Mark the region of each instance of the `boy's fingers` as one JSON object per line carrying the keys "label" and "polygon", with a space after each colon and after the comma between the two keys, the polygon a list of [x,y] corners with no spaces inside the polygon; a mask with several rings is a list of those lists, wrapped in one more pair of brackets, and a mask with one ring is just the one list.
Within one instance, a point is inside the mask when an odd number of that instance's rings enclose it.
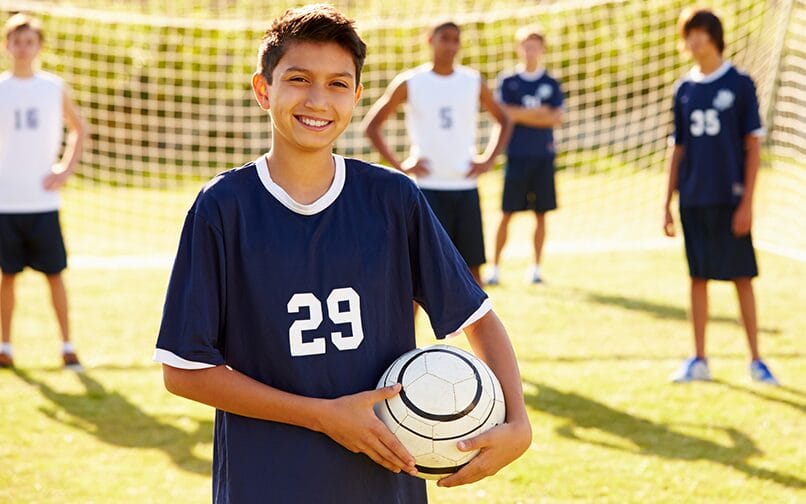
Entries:
{"label": "boy's fingers", "polygon": [[484,471],[479,459],[477,457],[457,472],[447,477],[440,479],[437,483],[438,486],[443,487],[452,487],[472,483],[481,480],[487,475]]}
{"label": "boy's fingers", "polygon": [[397,383],[396,384],[378,389],[369,392],[372,398],[372,402],[376,403],[389,398],[393,397],[399,393],[402,388],[402,384]]}
{"label": "boy's fingers", "polygon": [[414,459],[402,443],[391,432],[387,432],[386,435],[381,436],[380,440],[385,446],[388,449],[395,454],[396,458],[399,459],[403,468],[413,469],[415,463]]}

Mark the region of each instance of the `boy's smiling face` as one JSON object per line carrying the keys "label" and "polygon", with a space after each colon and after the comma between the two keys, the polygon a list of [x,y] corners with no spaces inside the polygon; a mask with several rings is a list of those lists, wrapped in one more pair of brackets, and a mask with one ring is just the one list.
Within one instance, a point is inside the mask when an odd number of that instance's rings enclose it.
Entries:
{"label": "boy's smiling face", "polygon": [[252,83],[256,98],[262,108],[269,111],[272,119],[273,135],[273,149],[284,145],[292,149],[309,152],[332,148],[333,143],[349,124],[355,106],[361,96],[362,86],[356,84],[356,68],[351,53],[336,43],[297,42],[288,47],[272,72],[272,84],[268,84],[260,74],[254,74]]}

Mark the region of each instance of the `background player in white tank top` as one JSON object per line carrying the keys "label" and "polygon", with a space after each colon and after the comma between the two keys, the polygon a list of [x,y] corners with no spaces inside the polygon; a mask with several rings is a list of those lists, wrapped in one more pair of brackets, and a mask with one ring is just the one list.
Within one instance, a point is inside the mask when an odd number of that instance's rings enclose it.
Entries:
{"label": "background player in white tank top", "polygon": [[[433,52],[432,62],[400,74],[391,82],[385,93],[372,108],[365,119],[366,134],[386,161],[397,169],[417,178],[417,184],[422,189],[438,218],[467,263],[475,278],[480,282],[479,269],[485,261],[480,209],[477,188],[477,177],[492,168],[496,157],[503,149],[511,131],[511,124],[506,114],[499,105],[477,71],[453,63],[460,46],[460,29],[454,22],[445,22],[434,27],[428,40]],[[411,146],[408,158],[402,162],[385,141],[381,125],[404,103],[407,129]],[[476,155],[476,133],[479,103],[497,121],[483,155]]]}
{"label": "background player in white tank top", "polygon": [[[63,358],[66,368],[79,369],[80,365],[70,340],[66,292],[61,273],[66,265],[66,255],[58,219],[59,200],[58,191],[78,164],[86,129],[63,81],[54,75],[34,70],[34,61],[42,46],[42,33],[38,20],[19,14],[8,19],[4,28],[4,46],[11,58],[11,70],[0,74],[0,268],[2,275],[0,282],[0,320],[2,328],[2,344],[0,348],[0,368],[13,366],[11,347],[11,320],[14,307],[14,282],[17,275],[26,265],[45,274],[51,290],[51,296],[63,339]],[[53,164],[61,147],[65,122],[71,131],[61,162]]]}

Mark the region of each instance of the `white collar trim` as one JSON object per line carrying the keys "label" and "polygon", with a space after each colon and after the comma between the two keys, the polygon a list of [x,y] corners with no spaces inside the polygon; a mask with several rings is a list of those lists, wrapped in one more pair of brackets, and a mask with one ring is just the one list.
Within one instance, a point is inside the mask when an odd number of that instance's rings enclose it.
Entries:
{"label": "white collar trim", "polygon": [[722,77],[733,65],[728,61],[724,61],[719,68],[707,75],[703,74],[699,66],[696,66],[692,68],[689,74],[689,78],[692,82],[704,84],[713,82]]}
{"label": "white collar trim", "polygon": [[332,183],[328,190],[317,200],[309,204],[303,204],[296,201],[281,187],[274,182],[271,178],[265,154],[258,158],[255,162],[257,173],[265,189],[276,199],[287,208],[292,211],[301,215],[310,216],[321,212],[330,206],[339,197],[345,184],[346,174],[345,162],[343,157],[335,154],[333,156],[335,167],[335,175]]}
{"label": "white collar trim", "polygon": [[545,67],[540,67],[533,72],[527,72],[524,64],[519,64],[516,68],[519,76],[524,80],[532,82],[537,81],[545,75],[546,71]]}

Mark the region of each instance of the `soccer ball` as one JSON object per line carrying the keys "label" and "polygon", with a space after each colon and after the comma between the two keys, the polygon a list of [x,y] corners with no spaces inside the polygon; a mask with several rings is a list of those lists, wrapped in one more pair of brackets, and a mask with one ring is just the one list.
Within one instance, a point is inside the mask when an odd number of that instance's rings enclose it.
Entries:
{"label": "soccer ball", "polygon": [[488,366],[473,355],[458,348],[446,345],[434,345],[408,352],[396,359],[384,373],[378,384],[378,388],[401,383],[403,387],[399,395],[375,404],[375,413],[397,437],[415,459],[418,475],[426,479],[439,479],[457,471],[474,457],[479,451],[462,452],[455,446],[458,441],[475,436],[505,421],[505,403],[500,383]]}

